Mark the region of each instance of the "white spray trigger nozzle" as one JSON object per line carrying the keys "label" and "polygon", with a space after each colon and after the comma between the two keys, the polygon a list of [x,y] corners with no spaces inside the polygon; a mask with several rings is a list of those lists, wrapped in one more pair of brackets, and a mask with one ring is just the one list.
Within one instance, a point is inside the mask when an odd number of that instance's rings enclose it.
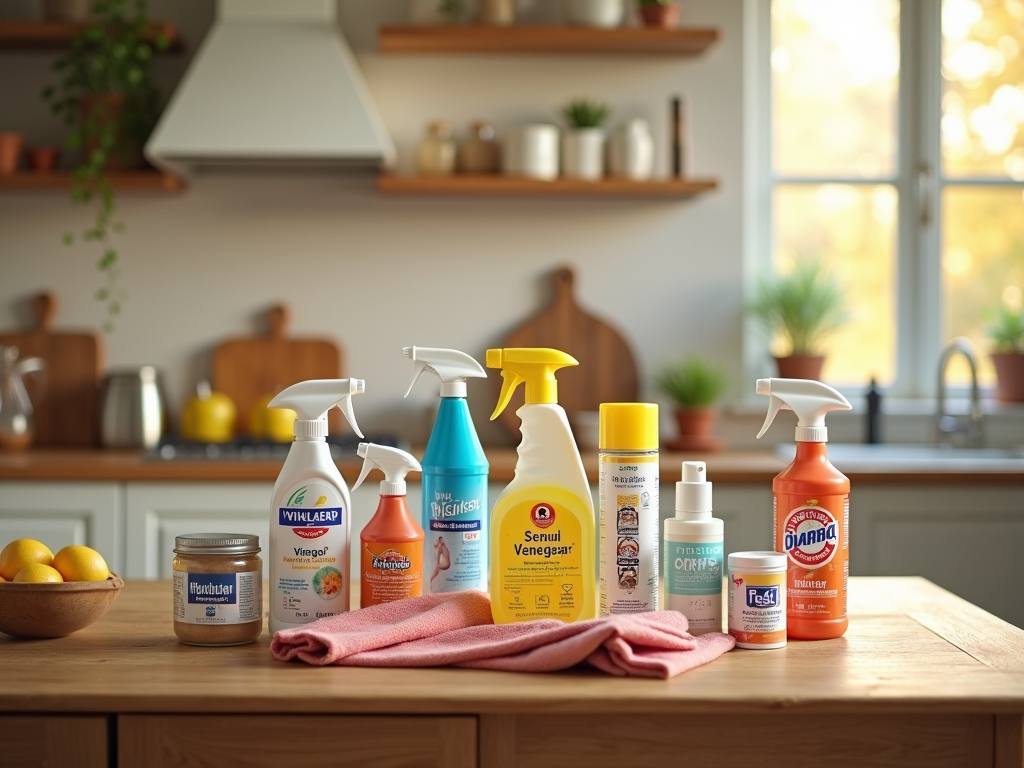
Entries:
{"label": "white spray trigger nozzle", "polygon": [[372,443],[358,443],[357,454],[364,459],[360,474],[352,490],[356,490],[360,486],[375,465],[385,473],[385,480],[380,483],[380,495],[403,496],[406,492],[405,476],[411,471],[422,471],[421,465],[411,454],[399,449]]}
{"label": "white spray trigger nozzle", "polygon": [[419,377],[425,370],[435,374],[441,379],[441,397],[466,397],[466,378],[471,377],[486,378],[486,373],[477,361],[467,354],[454,349],[419,347],[403,347],[403,356],[416,362],[412,379],[404,396],[408,396]]}
{"label": "white spray trigger nozzle", "polygon": [[832,387],[815,380],[770,378],[757,380],[756,387],[757,394],[767,395],[770,399],[766,419],[757,437],[763,436],[781,409],[791,409],[797,416],[796,441],[801,442],[827,442],[827,429],[825,425],[825,415],[832,410],[850,410],[852,406],[846,398]]}
{"label": "white spray trigger nozzle", "polygon": [[270,401],[267,408],[290,408],[296,412],[295,429],[296,436],[321,437],[326,435],[326,414],[335,405],[343,413],[357,435],[363,437],[355,418],[350,399],[352,395],[365,392],[365,381],[358,379],[319,379],[300,382],[284,389]]}

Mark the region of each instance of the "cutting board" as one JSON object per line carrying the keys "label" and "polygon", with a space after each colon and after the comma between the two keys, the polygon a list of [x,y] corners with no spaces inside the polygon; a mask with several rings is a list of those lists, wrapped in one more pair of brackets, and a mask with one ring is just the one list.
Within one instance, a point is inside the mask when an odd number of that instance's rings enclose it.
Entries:
{"label": "cutting board", "polygon": [[98,443],[98,411],[102,350],[101,339],[93,332],[55,332],[52,327],[57,311],[57,300],[53,294],[44,292],[33,297],[31,304],[36,326],[28,331],[0,334],[0,344],[17,346],[20,350],[19,359],[33,356],[42,358],[47,366],[41,378],[35,375],[27,377],[26,384],[34,406],[34,444],[46,446],[92,446]]}
{"label": "cutting board", "polygon": [[[502,343],[503,347],[548,347],[558,349],[571,355],[579,361],[580,365],[561,369],[557,372],[559,404],[564,408],[572,425],[574,414],[579,411],[597,411],[601,402],[634,402],[638,395],[638,375],[634,356],[626,340],[607,322],[586,312],[578,305],[574,296],[574,274],[569,268],[560,268],[552,275],[553,297],[549,305],[510,333]],[[522,385],[498,419],[517,439],[520,434],[520,421],[515,411],[524,403]],[[495,385],[495,403],[502,383],[501,375],[488,377]],[[638,304],[639,297],[625,306]]]}
{"label": "cutting board", "polygon": [[[342,354],[337,344],[330,340],[315,338],[287,338],[286,333],[291,313],[283,304],[269,308],[266,317],[267,330],[265,335],[226,340],[215,347],[212,360],[211,381],[213,389],[231,397],[237,407],[236,435],[245,436],[249,434],[249,415],[254,402],[268,394],[275,394],[287,386],[309,379],[338,378],[342,376]],[[342,429],[342,416],[333,408],[330,417],[330,434],[339,435]],[[358,415],[359,403],[355,402],[355,409]]]}

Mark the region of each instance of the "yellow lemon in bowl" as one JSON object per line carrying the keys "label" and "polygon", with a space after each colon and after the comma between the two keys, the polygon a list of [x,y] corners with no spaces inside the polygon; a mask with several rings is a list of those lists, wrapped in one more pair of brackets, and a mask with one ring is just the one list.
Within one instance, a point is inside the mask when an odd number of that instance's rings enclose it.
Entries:
{"label": "yellow lemon in bowl", "polygon": [[107,579],[110,574],[107,564],[101,554],[95,550],[81,545],[69,545],[60,550],[53,558],[52,567],[58,571],[65,581],[102,581]]}
{"label": "yellow lemon in bowl", "polygon": [[0,553],[0,577],[8,581],[13,580],[22,569],[29,565],[36,564],[51,565],[53,560],[53,553],[42,543],[36,540],[28,539],[17,539],[6,545]]}
{"label": "yellow lemon in bowl", "polygon": [[17,573],[13,580],[16,583],[59,583],[65,581],[57,570],[50,566],[38,563],[25,566]]}

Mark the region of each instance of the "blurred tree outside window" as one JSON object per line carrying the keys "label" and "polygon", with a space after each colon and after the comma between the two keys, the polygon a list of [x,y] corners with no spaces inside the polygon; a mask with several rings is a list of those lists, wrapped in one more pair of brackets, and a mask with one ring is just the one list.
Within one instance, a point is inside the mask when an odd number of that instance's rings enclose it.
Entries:
{"label": "blurred tree outside window", "polygon": [[[830,345],[824,377],[834,384],[860,388],[873,376],[902,396],[932,394],[941,347],[955,336],[968,336],[977,350],[983,385],[995,383],[984,332],[988,312],[1002,303],[1018,310],[1024,303],[1024,0],[763,0],[770,5],[769,43],[770,135],[768,170],[772,268],[785,272],[799,258],[821,258],[847,285],[854,319]],[[951,377],[965,383],[968,370],[965,365],[950,370]]]}

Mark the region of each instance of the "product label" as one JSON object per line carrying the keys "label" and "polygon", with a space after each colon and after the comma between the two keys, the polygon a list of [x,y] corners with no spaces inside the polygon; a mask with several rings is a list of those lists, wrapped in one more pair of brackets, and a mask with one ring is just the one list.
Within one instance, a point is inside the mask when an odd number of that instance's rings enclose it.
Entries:
{"label": "product label", "polygon": [[239,624],[262,620],[262,575],[260,571],[225,574],[198,574],[174,571],[173,578],[174,615],[176,621],[189,624],[218,625]]}
{"label": "product label", "polygon": [[787,553],[789,563],[787,589],[788,611],[793,618],[840,619],[846,617],[849,546],[849,495],[824,496],[819,498],[782,494],[776,494],[774,515],[776,536],[775,541],[776,550]]}
{"label": "product label", "polygon": [[636,456],[601,456],[599,477],[601,613],[633,613],[658,610],[659,568],[659,464],[657,456],[640,455]]}
{"label": "product label", "polygon": [[506,613],[516,622],[550,617],[571,623],[579,618],[584,606],[584,578],[594,578],[584,574],[580,521],[569,509],[548,501],[536,500],[522,502],[510,508],[501,523],[498,542],[500,569],[497,585],[492,584]]}
{"label": "product label", "polygon": [[270,534],[274,541],[272,569],[271,609],[276,619],[289,623],[303,623],[348,611],[348,511],[336,489],[321,483],[301,484],[290,491],[285,504],[277,510],[277,525],[273,526]]}
{"label": "product label", "polygon": [[722,627],[722,585],[724,546],[723,542],[710,542],[666,541],[666,588],[667,608],[684,614],[688,620],[691,632],[706,631],[720,632]]}
{"label": "product label", "polygon": [[425,591],[440,593],[474,589],[486,592],[488,586],[487,475],[449,476],[423,474],[424,503],[424,562],[427,566]]}
{"label": "product label", "polygon": [[746,574],[738,573],[729,573],[730,582],[729,595],[729,634],[735,636],[740,647],[755,648],[784,644],[786,640],[786,574]]}
{"label": "product label", "polygon": [[422,589],[423,564],[422,555],[422,542],[417,541],[406,543],[384,543],[366,542],[362,544],[361,559],[361,606],[365,607],[421,595]]}

